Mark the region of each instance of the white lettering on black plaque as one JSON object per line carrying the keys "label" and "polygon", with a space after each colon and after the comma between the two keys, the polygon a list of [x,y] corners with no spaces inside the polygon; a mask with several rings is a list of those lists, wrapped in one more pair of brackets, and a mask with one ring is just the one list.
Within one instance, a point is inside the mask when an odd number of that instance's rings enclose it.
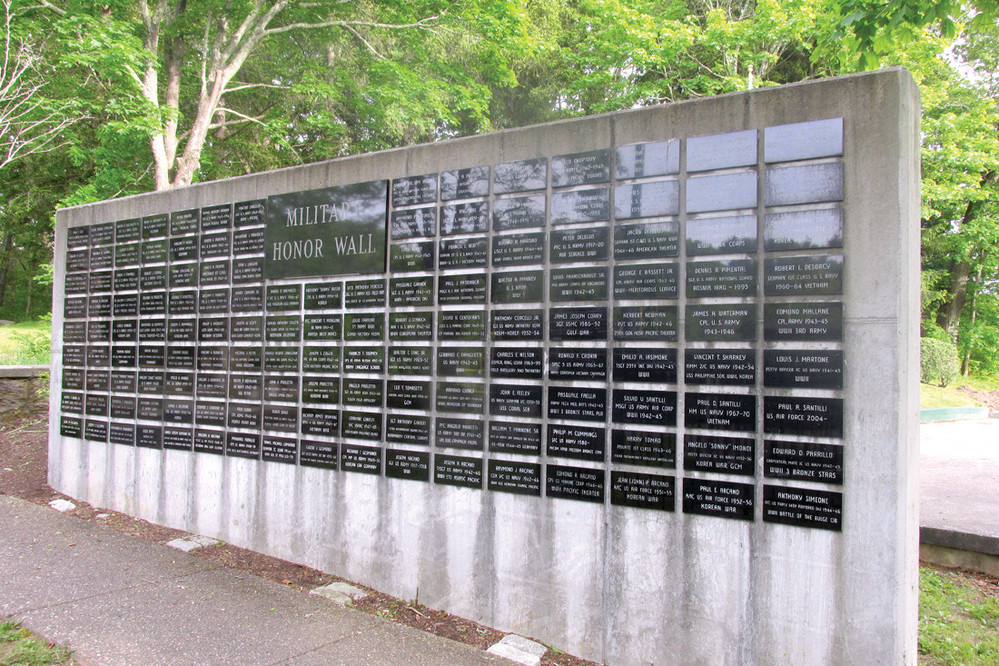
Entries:
{"label": "white lettering on black plaque", "polygon": [[752,521],[754,516],[754,488],[752,484],[736,483],[690,478],[684,478],[683,483],[683,513]]}
{"label": "white lettering on black plaque", "polygon": [[675,477],[644,474],[614,470],[611,474],[611,503],[615,505],[659,510],[664,511],[674,511],[675,505]]}
{"label": "white lettering on black plaque", "polygon": [[836,531],[842,531],[842,493],[800,488],[764,485],[763,520],[767,522],[825,529]]}

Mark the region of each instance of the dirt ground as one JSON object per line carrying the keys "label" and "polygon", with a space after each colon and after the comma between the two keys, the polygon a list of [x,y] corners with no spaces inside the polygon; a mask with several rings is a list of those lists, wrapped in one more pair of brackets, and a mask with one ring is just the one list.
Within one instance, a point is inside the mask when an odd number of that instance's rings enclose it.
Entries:
{"label": "dirt ground", "polygon": [[966,385],[959,386],[957,390],[965,394],[987,407],[992,411],[999,411],[999,390],[992,391],[978,390]]}
{"label": "dirt ground", "polygon": [[[121,532],[153,542],[163,544],[187,533],[132,518],[124,514],[97,507],[60,494],[47,485],[47,455],[48,417],[44,405],[35,405],[34,409],[26,414],[23,410],[0,413],[0,493],[19,497],[38,504],[45,504],[57,498],[72,500],[78,507],[69,513],[82,519],[101,523]],[[395,598],[358,585],[369,592],[369,596],[355,602],[355,608],[391,621],[398,622],[485,650],[505,636],[502,632],[444,612]],[[343,579],[334,575],[223,543],[195,550],[190,554],[232,568],[248,572],[306,593],[313,588]],[[545,666],[587,666],[595,663],[560,652],[550,650],[541,661]]]}

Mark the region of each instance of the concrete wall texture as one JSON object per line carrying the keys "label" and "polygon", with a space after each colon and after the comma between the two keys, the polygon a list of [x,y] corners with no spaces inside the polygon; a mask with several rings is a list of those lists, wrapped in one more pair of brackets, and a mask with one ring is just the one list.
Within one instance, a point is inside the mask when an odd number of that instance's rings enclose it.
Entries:
{"label": "concrete wall texture", "polygon": [[[919,232],[919,105],[917,87],[904,69],[878,72],[593,117],[366,155],[62,210],[57,221],[49,478],[53,488],[91,503],[318,568],[398,596],[544,641],[565,651],[612,664],[916,663]],[[754,486],[754,520],[733,520],[681,511],[662,511],[449,486],[229,456],[103,443],[60,434],[67,228],[366,181],[398,178],[653,141],[688,138],[759,129],[759,158],[740,174],[766,171],[762,134],[767,127],[842,117],[843,218],[842,333],[844,387],[831,393],[800,391],[792,395],[843,398],[842,485],[772,480],[762,471],[765,441],[773,438],[755,427],[755,475],[736,479]],[[772,484],[837,491],[842,498],[841,531],[762,521],[763,486]],[[745,395],[756,395],[754,422],[764,423],[764,397],[793,394],[763,386],[764,298],[755,312],[757,379]],[[704,477],[683,467],[683,427],[677,427],[677,454],[675,495],[681,495],[682,480]],[[763,176],[753,204],[761,231],[766,208]],[[674,388],[680,396],[703,389],[687,386],[681,370]],[[679,329],[683,332],[686,297],[679,289]],[[677,214],[682,240],[691,210]],[[763,231],[759,248],[750,254],[764,267]],[[830,441],[800,435],[795,442]],[[679,267],[687,258],[681,242]]]}

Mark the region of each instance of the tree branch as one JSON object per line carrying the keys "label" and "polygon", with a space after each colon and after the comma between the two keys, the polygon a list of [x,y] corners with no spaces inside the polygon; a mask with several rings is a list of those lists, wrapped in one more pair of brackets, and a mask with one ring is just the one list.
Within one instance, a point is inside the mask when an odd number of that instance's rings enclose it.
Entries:
{"label": "tree branch", "polygon": [[333,20],[314,23],[299,22],[273,28],[267,28],[262,31],[267,35],[281,33],[299,29],[312,29],[328,27],[366,27],[396,30],[400,30],[417,28],[431,30],[439,16],[435,15],[410,24],[395,24],[365,21],[345,20]]}

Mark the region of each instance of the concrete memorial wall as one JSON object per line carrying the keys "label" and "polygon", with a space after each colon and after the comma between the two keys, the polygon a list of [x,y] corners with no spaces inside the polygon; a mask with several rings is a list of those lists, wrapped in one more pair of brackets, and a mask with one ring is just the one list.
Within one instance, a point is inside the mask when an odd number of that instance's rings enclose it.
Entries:
{"label": "concrete memorial wall", "polygon": [[609,663],[915,663],[918,274],[918,95],[906,71],[887,71],[587,118],[356,157],[62,210],[57,219],[50,456],[52,487],[88,502],[330,571],[354,581]]}

